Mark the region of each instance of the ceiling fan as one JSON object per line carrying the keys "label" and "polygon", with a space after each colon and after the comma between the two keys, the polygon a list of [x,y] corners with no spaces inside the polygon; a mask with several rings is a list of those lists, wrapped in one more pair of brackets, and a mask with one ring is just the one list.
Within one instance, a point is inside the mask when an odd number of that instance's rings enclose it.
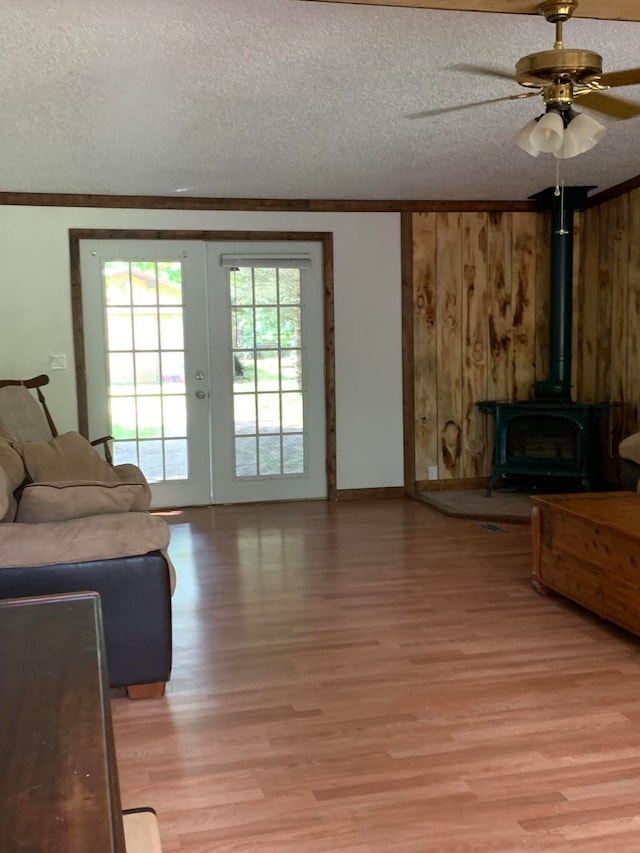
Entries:
{"label": "ceiling fan", "polygon": [[[327,0],[335,3],[441,10],[507,14],[536,14],[538,6],[535,0]],[[580,10],[575,14],[580,17],[617,21],[640,21],[640,11],[637,0],[580,0]],[[328,2],[325,0],[300,0],[304,2]]]}
{"label": "ceiling fan", "polygon": [[[572,108],[576,101],[587,108],[619,120],[640,116],[640,104],[609,94],[608,89],[640,84],[640,68],[602,73],[602,56],[595,52],[587,49],[565,48],[563,40],[563,24],[572,17],[578,5],[577,0],[545,0],[539,7],[539,13],[556,26],[556,37],[553,49],[526,55],[517,62],[514,75],[495,68],[465,64],[453,66],[454,70],[515,81],[529,91],[508,96],[415,113],[407,116],[412,119],[424,118],[502,101],[523,99],[541,95],[547,112],[530,122],[514,140],[535,157],[541,151],[553,151],[557,157],[567,158],[587,150],[606,132],[603,126]],[[576,144],[562,145],[563,133],[572,125],[572,134],[591,132],[589,145],[585,136],[582,142],[585,147],[576,150],[577,140],[573,140]],[[532,133],[535,145],[527,144]]]}

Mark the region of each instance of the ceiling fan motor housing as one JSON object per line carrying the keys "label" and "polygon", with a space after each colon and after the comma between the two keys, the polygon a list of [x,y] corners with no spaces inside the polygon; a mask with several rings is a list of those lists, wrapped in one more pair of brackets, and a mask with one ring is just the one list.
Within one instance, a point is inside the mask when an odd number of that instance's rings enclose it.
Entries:
{"label": "ceiling fan motor housing", "polygon": [[545,87],[543,95],[544,101],[547,109],[552,108],[557,109],[564,118],[564,113],[570,109],[574,100],[573,84],[569,83],[559,83],[550,85]]}
{"label": "ceiling fan motor housing", "polygon": [[516,65],[516,78],[519,84],[526,87],[537,88],[553,83],[569,83],[586,85],[602,75],[602,57],[597,53],[589,50],[568,48],[557,48],[551,50],[534,53],[520,59]]}

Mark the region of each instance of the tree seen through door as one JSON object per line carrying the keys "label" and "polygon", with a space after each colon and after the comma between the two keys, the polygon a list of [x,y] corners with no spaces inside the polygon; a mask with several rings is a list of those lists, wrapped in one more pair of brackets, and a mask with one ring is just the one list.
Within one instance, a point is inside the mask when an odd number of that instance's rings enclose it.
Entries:
{"label": "tree seen through door", "polygon": [[229,285],[230,289],[233,365],[233,407],[236,478],[275,477],[302,475],[305,470],[305,443],[302,374],[301,290],[299,269],[291,268],[237,267],[230,271]]}

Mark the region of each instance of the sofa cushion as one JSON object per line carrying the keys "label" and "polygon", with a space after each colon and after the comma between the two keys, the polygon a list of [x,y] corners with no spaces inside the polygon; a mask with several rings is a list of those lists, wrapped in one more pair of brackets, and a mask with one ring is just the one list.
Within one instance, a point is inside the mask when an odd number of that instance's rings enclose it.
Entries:
{"label": "sofa cushion", "polygon": [[11,506],[12,494],[13,490],[11,488],[8,476],[0,466],[0,520],[2,521],[6,520],[9,521],[13,520],[8,517]]}
{"label": "sofa cushion", "polygon": [[13,522],[16,512],[17,504],[13,494],[18,487],[23,483],[26,477],[26,473],[22,459],[10,444],[10,436],[1,429],[0,430],[0,522]]}
{"label": "sofa cushion", "polygon": [[119,482],[119,478],[112,468],[99,454],[83,436],[76,432],[68,432],[45,443],[37,442],[14,442],[14,447],[21,455],[28,475],[33,482],[48,482],[82,480],[105,482]]}
{"label": "sofa cushion", "polygon": [[27,485],[22,491],[15,520],[20,523],[31,523],[52,522],[105,514],[147,509],[149,505],[143,507],[145,487],[141,484],[117,482],[111,483],[80,481],[67,482],[61,481],[45,483],[40,482]]}
{"label": "sofa cushion", "polygon": [[46,566],[64,563],[109,559],[144,554],[157,550],[166,551],[171,534],[165,521],[148,513],[128,512],[39,524],[35,536],[33,525],[16,523],[0,525],[0,569],[24,566]]}
{"label": "sofa cushion", "polygon": [[619,454],[621,458],[640,464],[640,433],[635,433],[621,441],[619,445]]}
{"label": "sofa cushion", "polygon": [[26,472],[23,460],[20,455],[12,445],[10,437],[4,431],[0,430],[0,468],[2,468],[7,476],[11,487],[11,491],[14,491],[22,484],[26,477]]}
{"label": "sofa cushion", "polygon": [[22,385],[0,387],[0,426],[13,436],[24,441],[47,442],[51,437],[51,429],[48,424],[43,408],[33,395],[29,389]]}
{"label": "sofa cushion", "polygon": [[151,497],[151,489],[143,473],[139,467],[130,463],[124,463],[119,465],[114,466],[113,471],[120,482],[138,484],[144,488],[136,498],[131,510],[136,511],[144,511],[150,509]]}

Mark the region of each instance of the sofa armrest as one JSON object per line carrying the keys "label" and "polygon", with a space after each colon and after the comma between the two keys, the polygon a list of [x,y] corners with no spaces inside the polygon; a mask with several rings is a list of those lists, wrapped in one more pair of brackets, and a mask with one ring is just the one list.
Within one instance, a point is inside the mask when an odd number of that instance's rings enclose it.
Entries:
{"label": "sofa armrest", "polygon": [[172,659],[171,602],[169,567],[165,556],[158,551],[146,554],[115,559],[8,568],[0,569],[0,599],[36,596],[82,591],[94,591],[100,594],[110,686],[118,686],[167,681],[170,675]]}
{"label": "sofa armrest", "polygon": [[10,523],[0,524],[0,573],[6,568],[25,566],[47,566],[52,564],[82,562],[134,556],[157,550],[167,550],[170,538],[169,528],[164,520],[144,512],[128,512],[71,519],[64,521],[33,524]]}

